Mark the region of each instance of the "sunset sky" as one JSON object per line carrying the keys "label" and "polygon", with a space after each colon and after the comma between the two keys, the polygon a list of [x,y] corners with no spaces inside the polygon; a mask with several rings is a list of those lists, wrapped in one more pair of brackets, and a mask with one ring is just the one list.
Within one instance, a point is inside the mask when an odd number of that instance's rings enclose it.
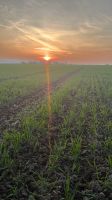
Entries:
{"label": "sunset sky", "polygon": [[57,59],[60,61],[68,61],[76,63],[93,63],[112,63],[112,0],[0,0],[0,59],[17,59],[40,60],[42,57],[47,55],[52,57],[53,59]]}

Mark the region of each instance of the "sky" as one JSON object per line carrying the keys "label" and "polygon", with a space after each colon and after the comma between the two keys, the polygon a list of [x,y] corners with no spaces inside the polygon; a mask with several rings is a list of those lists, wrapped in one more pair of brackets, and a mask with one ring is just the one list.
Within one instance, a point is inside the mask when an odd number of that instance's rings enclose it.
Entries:
{"label": "sky", "polygon": [[44,56],[48,56],[55,60],[74,63],[81,63],[86,64],[90,63],[92,64],[96,63],[103,64],[112,63],[112,0],[0,0],[0,59],[14,59],[41,60]]}

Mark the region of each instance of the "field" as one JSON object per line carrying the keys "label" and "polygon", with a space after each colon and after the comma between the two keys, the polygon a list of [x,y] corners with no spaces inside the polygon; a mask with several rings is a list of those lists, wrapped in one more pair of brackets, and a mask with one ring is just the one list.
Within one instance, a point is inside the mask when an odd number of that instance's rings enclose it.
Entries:
{"label": "field", "polygon": [[83,66],[65,65],[57,64],[49,66],[50,70],[50,91],[47,85],[47,78],[44,66],[40,64],[34,65],[27,65],[0,65],[0,141],[0,200],[7,200],[81,200],[112,200],[112,66]]}

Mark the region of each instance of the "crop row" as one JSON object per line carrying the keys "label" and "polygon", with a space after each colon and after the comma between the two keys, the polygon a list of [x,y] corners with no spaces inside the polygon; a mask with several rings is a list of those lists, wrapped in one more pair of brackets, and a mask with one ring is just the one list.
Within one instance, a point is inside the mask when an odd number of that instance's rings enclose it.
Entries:
{"label": "crop row", "polygon": [[2,141],[0,147],[1,160],[0,161],[0,169],[2,173],[1,180],[0,178],[1,199],[39,199],[43,200],[60,199],[70,200],[91,199],[95,200],[100,199],[111,199],[112,195],[112,124],[111,91],[112,87],[111,80],[111,72],[106,69],[92,69],[86,68],[80,72],[77,76],[75,76],[61,88],[52,95],[51,114],[51,120],[48,127],[49,115],[47,101],[47,97],[42,103],[37,106],[39,107],[23,117],[20,130],[16,130],[10,133],[5,133]]}

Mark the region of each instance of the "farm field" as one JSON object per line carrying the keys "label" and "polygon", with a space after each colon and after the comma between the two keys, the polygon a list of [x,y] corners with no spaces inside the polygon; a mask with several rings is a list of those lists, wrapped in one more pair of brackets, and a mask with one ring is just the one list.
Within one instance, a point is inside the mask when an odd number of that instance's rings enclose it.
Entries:
{"label": "farm field", "polygon": [[[23,96],[29,93],[33,90],[37,89],[42,85],[46,84],[46,80],[45,69],[44,65],[40,64],[36,65],[32,64],[27,65],[25,64],[22,65],[18,64],[1,64],[0,67],[0,105],[2,105],[11,101],[15,99],[19,96]],[[74,67],[72,65],[71,67],[65,66],[56,65],[52,65],[50,66],[51,70],[50,71],[52,79],[51,82],[55,81],[66,74],[74,71]]]}
{"label": "farm field", "polygon": [[[0,199],[14,200],[18,199],[23,200],[81,200],[112,200],[112,66],[84,66],[62,65],[50,65],[51,86],[51,90],[48,95],[46,87],[46,73],[43,65],[0,65],[0,130],[1,134],[0,149]],[[49,95],[51,99],[49,101]]]}

